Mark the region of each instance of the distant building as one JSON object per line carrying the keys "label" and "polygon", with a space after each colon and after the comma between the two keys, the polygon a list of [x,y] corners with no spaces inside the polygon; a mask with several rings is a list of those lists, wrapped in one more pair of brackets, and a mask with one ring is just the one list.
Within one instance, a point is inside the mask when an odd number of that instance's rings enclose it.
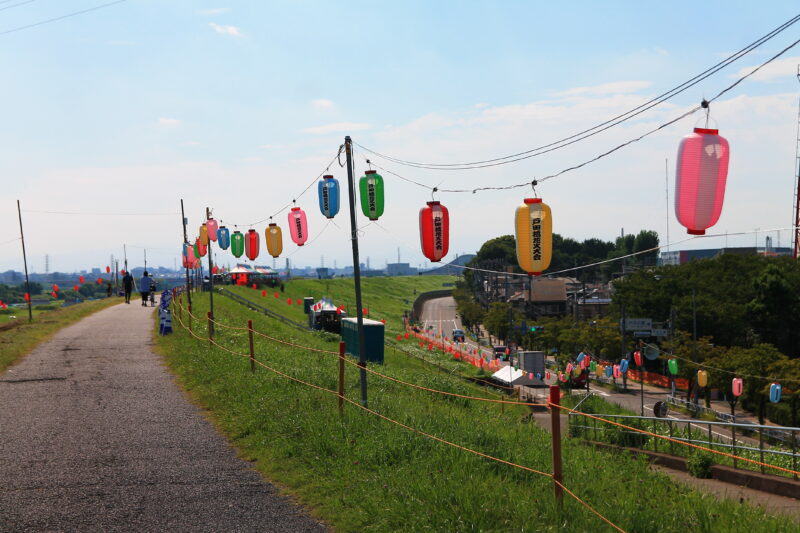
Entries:
{"label": "distant building", "polygon": [[411,267],[409,263],[388,263],[386,270],[388,276],[406,276],[417,275],[418,269],[414,267]]}
{"label": "distant building", "polygon": [[329,268],[325,267],[318,267],[317,269],[316,267],[317,278],[320,279],[330,279],[333,277],[331,272]]}
{"label": "distant building", "polygon": [[671,251],[661,252],[659,263],[661,265],[680,265],[696,259],[706,259],[715,257],[722,254],[731,254],[746,255],[757,254],[771,257],[780,256],[792,255],[794,249],[787,247],[776,247],[768,246],[766,247],[737,247],[691,250]]}

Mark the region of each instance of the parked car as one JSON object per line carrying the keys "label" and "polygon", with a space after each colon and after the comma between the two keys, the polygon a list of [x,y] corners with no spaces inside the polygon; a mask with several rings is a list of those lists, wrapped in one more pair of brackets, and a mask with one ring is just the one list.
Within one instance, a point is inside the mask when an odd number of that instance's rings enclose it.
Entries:
{"label": "parked car", "polygon": [[454,342],[465,342],[465,333],[463,330],[459,329],[454,329],[452,333],[452,338]]}
{"label": "parked car", "polygon": [[494,346],[494,357],[497,358],[505,357],[507,354],[507,347],[505,346]]}

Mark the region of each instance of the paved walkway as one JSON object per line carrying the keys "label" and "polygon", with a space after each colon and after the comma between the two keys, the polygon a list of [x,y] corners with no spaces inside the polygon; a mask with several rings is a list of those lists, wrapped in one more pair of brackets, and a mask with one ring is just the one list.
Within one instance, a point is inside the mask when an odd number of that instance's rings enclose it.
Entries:
{"label": "paved walkway", "polygon": [[20,363],[0,376],[0,531],[325,531],[324,527],[284,497],[237,456],[224,439],[180,391],[158,356],[152,353],[152,308],[145,309],[136,303],[111,307],[59,332],[53,340],[39,347]]}

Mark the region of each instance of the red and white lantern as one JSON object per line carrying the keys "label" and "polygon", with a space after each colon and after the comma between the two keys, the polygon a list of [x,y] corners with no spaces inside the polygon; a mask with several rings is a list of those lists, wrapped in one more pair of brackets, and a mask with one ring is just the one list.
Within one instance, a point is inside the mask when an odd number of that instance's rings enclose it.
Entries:
{"label": "red and white lantern", "polygon": [[447,255],[449,247],[449,214],[447,208],[438,201],[427,202],[427,206],[421,209],[419,215],[420,239],[423,254],[432,262],[439,262],[443,257]]}
{"label": "red and white lantern", "polygon": [[675,210],[679,223],[687,228],[687,233],[693,235],[704,235],[706,229],[717,223],[721,213],[724,197],[729,161],[729,145],[726,139],[718,135],[718,129],[695,128],[693,133],[684,137],[680,143],[676,171]]}

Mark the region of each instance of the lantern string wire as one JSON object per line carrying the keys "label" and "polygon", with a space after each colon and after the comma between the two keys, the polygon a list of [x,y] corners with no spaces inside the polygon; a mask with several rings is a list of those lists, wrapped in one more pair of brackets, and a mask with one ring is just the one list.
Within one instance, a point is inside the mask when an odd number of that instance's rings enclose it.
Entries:
{"label": "lantern string wire", "polygon": [[0,245],[4,245],[16,242],[17,241],[21,240],[20,236],[15,238],[5,241],[1,242],[0,241]]}
{"label": "lantern string wire", "polygon": [[[2,7],[0,7],[0,11],[10,9],[34,2],[36,0],[26,0],[10,6]],[[0,2],[3,3],[8,3],[6,2]]]}
{"label": "lantern string wire", "polygon": [[677,355],[673,352],[667,351],[656,345],[648,343],[644,343],[645,346],[657,349],[663,354],[668,357],[675,358],[702,369],[707,369],[743,377],[761,380],[770,381],[785,382],[800,383],[800,379],[786,378],[782,378],[776,375],[768,376],[763,376],[753,375],[727,370],[702,363],[696,362],[686,358]]}
{"label": "lantern string wire", "polygon": [[[329,161],[324,170],[317,175],[301,192],[293,197],[292,200],[270,215],[262,219],[246,224],[235,224],[231,222],[227,222],[237,227],[241,226],[251,228],[256,225],[270,220],[274,217],[279,215],[297,203],[295,202],[305,195],[322,176],[329,172],[330,168],[339,157],[342,147],[340,147],[335,156]],[[221,218],[219,222],[223,222]]]}
{"label": "lantern string wire", "polygon": [[312,238],[305,243],[302,247],[298,246],[297,249],[287,255],[287,257],[290,257],[302,250],[307,246],[310,245],[325,233],[325,232],[331,224],[330,220],[329,220],[318,233]]}
{"label": "lantern string wire", "polygon": [[22,211],[27,213],[46,214],[69,215],[94,216],[173,216],[180,215],[180,212],[99,212],[65,211],[44,210],[28,209],[23,209]]}
{"label": "lantern string wire", "polygon": [[[796,15],[760,38],[723,60],[690,79],[638,106],[587,129],[555,141],[524,151],[496,158],[464,163],[424,163],[401,159],[380,153],[359,144],[361,148],[377,156],[392,162],[403,165],[434,170],[462,170],[482,168],[510,163],[544,154],[556,149],[565,147],[595,135],[631,119],[668,100],[682,93],[723,69],[773,38],[800,20],[800,15]],[[739,84],[744,78],[742,78],[723,93]]]}

